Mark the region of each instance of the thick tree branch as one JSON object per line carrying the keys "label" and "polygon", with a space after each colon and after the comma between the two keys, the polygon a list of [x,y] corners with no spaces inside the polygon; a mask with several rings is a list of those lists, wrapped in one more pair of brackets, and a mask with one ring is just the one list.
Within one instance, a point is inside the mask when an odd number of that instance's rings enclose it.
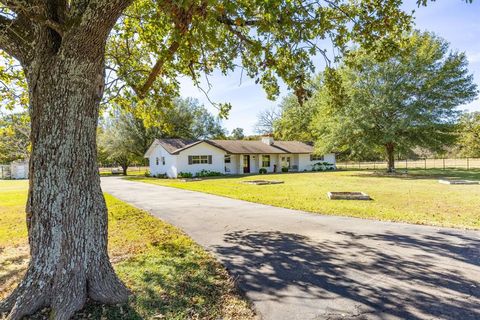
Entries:
{"label": "thick tree branch", "polygon": [[20,26],[17,20],[11,20],[4,17],[0,15],[0,49],[4,50],[8,54],[20,61],[24,63],[31,49],[31,41],[29,41],[26,33],[24,29]]}
{"label": "thick tree branch", "polygon": [[143,99],[144,98],[158,76],[160,76],[163,70],[163,67],[166,61],[171,60],[173,56],[180,46],[180,41],[174,41],[169,47],[166,51],[166,55],[161,55],[159,59],[157,60],[148,77],[144,84],[139,88],[135,88],[135,91],[138,96]]}
{"label": "thick tree branch", "polygon": [[255,41],[250,38],[242,33],[242,32],[233,27],[233,25],[227,24],[226,23],[226,28],[232,33],[237,36],[240,40],[246,43],[251,45],[255,44]]}
{"label": "thick tree branch", "polygon": [[63,37],[64,34],[66,30],[64,25],[58,22],[51,19],[49,19],[40,15],[36,15],[32,14],[28,16],[31,20],[47,27],[53,30]]}
{"label": "thick tree branch", "polygon": [[139,88],[134,88],[135,91],[140,98],[144,98],[156,79],[161,75],[165,62],[171,60],[181,44],[181,40],[186,33],[188,32],[194,15],[204,15],[205,13],[206,4],[205,2],[198,6],[192,5],[186,10],[179,7],[172,3],[168,4],[171,6],[173,15],[172,17],[175,25],[175,35],[171,37],[175,39],[165,51],[164,54],[159,55],[159,57],[151,71],[145,83]]}
{"label": "thick tree branch", "polygon": [[123,12],[134,0],[96,0],[84,1],[80,0],[78,1],[74,1],[78,10],[81,6],[82,21],[81,24],[84,25],[91,24],[90,30],[96,30],[97,28],[103,32],[106,28],[108,33]]}

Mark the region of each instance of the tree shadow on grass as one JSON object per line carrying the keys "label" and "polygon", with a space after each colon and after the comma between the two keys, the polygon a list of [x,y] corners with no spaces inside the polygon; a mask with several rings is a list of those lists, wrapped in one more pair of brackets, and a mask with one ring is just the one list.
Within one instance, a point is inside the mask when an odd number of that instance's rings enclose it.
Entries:
{"label": "tree shadow on grass", "polygon": [[[128,260],[120,264],[117,269],[121,277],[126,279],[128,285],[134,291],[135,295],[130,305],[144,317],[149,319],[156,315],[163,319],[218,319],[224,316],[225,308],[227,303],[233,313],[239,311],[238,318],[243,319],[243,312],[250,313],[251,312],[244,301],[237,300],[235,288],[224,268],[208,254],[196,246],[185,246],[166,243],[159,245],[147,253]],[[130,319],[139,319],[132,316]]]}
{"label": "tree shadow on grass", "polygon": [[[320,311],[330,301],[344,300],[361,306],[363,316],[368,319],[368,315],[376,315],[375,319],[394,317],[402,319],[459,319],[466,320],[480,319],[480,285],[473,277],[480,275],[479,256],[480,239],[469,236],[440,231],[439,236],[409,236],[392,233],[365,235],[348,232],[339,232],[339,240],[326,240],[315,243],[305,236],[279,232],[260,232],[238,231],[226,235],[225,240],[227,245],[215,248],[222,256],[231,273],[240,277],[239,285],[243,290],[255,293],[268,294],[271,300],[283,303],[292,298],[291,293],[297,291],[298,298],[315,300]],[[446,266],[436,260],[441,257],[447,257],[449,262],[454,264],[459,261],[466,263],[468,268],[474,269],[474,276],[469,275],[470,271],[454,265]],[[339,315],[339,319],[349,319]],[[405,255],[402,250],[408,251]],[[330,318],[336,318],[330,314]]]}
{"label": "tree shadow on grass", "polygon": [[[128,304],[116,305],[102,305],[89,300],[84,309],[76,313],[72,319],[76,320],[85,319],[124,319],[129,320],[152,319],[220,319],[225,316],[225,312],[230,313],[231,319],[251,319],[251,311],[245,301],[238,299],[237,293],[225,269],[208,254],[190,242],[183,242],[177,243],[168,241],[164,243],[160,243],[149,249],[146,253],[135,256],[119,263],[115,266],[117,273],[133,292]],[[26,319],[33,320],[48,320],[51,311],[47,308]]]}
{"label": "tree shadow on grass", "polygon": [[20,280],[26,270],[29,260],[28,247],[24,246],[15,247],[0,248],[0,300],[8,295],[8,294],[16,285]]}

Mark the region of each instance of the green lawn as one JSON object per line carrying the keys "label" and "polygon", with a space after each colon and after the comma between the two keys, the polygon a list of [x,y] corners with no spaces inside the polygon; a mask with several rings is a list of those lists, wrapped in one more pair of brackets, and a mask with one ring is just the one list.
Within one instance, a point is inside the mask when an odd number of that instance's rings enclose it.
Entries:
{"label": "green lawn", "polygon": [[[149,215],[106,194],[109,211],[109,252],[117,272],[135,295],[128,305],[111,307],[91,305],[76,316],[77,319],[243,319],[253,319],[253,314],[247,302],[238,295],[232,281],[224,270],[211,255],[207,253],[179,230]],[[26,235],[24,205],[26,199],[27,185],[25,181],[0,181],[0,299],[6,296],[14,287],[23,274],[28,262],[28,249]]]}
{"label": "green lawn", "polygon": [[[130,177],[126,179],[161,185],[209,193],[276,206],[332,215],[340,215],[373,219],[465,228],[480,228],[480,185],[446,185],[437,183],[439,177],[475,179],[480,180],[480,170],[467,171],[463,170],[411,170],[408,175],[387,176],[379,172],[365,171],[349,171],[255,175],[243,177],[239,176],[227,178],[223,177],[195,182],[139,177]],[[368,193],[374,200],[368,201],[329,200],[326,195],[328,191],[362,191]],[[242,181],[256,179],[284,180],[284,184],[263,186],[242,184]]]}

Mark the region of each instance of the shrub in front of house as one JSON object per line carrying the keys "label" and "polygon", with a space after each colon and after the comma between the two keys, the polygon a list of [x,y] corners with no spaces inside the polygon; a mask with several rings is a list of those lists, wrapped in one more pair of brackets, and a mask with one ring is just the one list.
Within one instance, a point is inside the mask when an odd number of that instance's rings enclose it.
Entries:
{"label": "shrub in front of house", "polygon": [[284,172],[288,172],[289,170],[289,168],[287,167],[282,167],[281,171]]}
{"label": "shrub in front of house", "polygon": [[220,172],[205,170],[206,169],[202,170],[196,174],[196,177],[207,177],[220,176],[224,175]]}
{"label": "shrub in front of house", "polygon": [[155,175],[156,178],[163,179],[167,179],[168,177],[166,173],[163,173]]}
{"label": "shrub in front of house", "polygon": [[193,174],[189,172],[180,172],[177,174],[177,178],[192,178],[193,176]]}
{"label": "shrub in front of house", "polygon": [[334,165],[330,163],[326,162],[319,162],[315,164],[314,164],[312,168],[312,171],[330,171],[335,169]]}
{"label": "shrub in front of house", "polygon": [[259,174],[266,174],[267,173],[267,169],[265,168],[260,168],[259,170]]}
{"label": "shrub in front of house", "polygon": [[144,174],[145,177],[151,177],[151,174],[149,170],[146,170]]}

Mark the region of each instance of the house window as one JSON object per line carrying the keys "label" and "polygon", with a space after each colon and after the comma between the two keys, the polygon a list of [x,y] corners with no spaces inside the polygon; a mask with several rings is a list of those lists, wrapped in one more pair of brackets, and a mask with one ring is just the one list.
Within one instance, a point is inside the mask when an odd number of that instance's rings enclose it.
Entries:
{"label": "house window", "polygon": [[196,164],[212,164],[212,156],[210,155],[192,155],[188,156],[188,163],[189,165]]}
{"label": "house window", "polygon": [[225,155],[224,160],[225,163],[231,163],[231,155]]}
{"label": "house window", "polygon": [[165,165],[165,157],[162,157],[162,164]]}
{"label": "house window", "polygon": [[160,158],[156,157],[156,164],[158,167],[159,163],[159,159]]}
{"label": "house window", "polygon": [[262,167],[270,167],[270,155],[262,155]]}
{"label": "house window", "polygon": [[324,156],[322,155],[315,155],[311,154],[310,157],[310,161],[324,161]]}

